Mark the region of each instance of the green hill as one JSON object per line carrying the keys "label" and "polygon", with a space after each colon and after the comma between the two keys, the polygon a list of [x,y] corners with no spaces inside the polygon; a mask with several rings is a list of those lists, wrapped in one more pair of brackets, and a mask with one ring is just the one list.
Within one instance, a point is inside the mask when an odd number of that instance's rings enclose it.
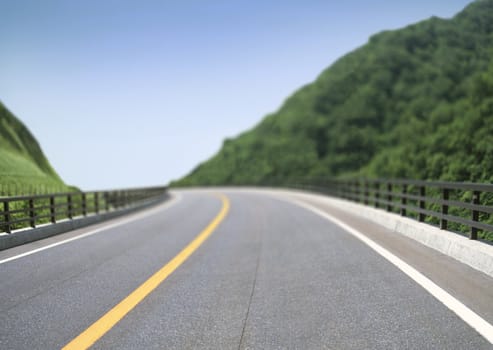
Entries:
{"label": "green hill", "polygon": [[0,102],[0,195],[11,195],[18,194],[50,192],[55,191],[65,191],[67,187],[53,169],[44,155],[37,141],[25,126]]}
{"label": "green hill", "polygon": [[325,71],[312,83],[302,88],[289,98],[277,112],[266,117],[254,128],[233,139],[226,139],[218,154],[193,170],[190,174],[172,185],[258,184],[272,181],[289,182],[301,178],[340,177],[354,176],[387,177],[460,181],[464,180],[492,182],[493,175],[493,0],[480,0],[472,3],[452,19],[432,18],[396,31],[388,31],[372,36],[367,44],[343,57]]}

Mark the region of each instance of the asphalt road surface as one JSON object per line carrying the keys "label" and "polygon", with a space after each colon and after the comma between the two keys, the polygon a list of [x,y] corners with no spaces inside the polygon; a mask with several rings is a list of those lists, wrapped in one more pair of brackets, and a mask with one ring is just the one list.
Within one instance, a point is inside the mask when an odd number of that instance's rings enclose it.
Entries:
{"label": "asphalt road surface", "polygon": [[[206,191],[174,191],[174,200],[128,217],[0,252],[0,349],[36,349],[83,348],[91,345],[95,349],[493,349],[492,343],[413,279],[366,244],[329,220],[292,202],[290,197],[265,192],[228,190]],[[493,321],[493,279],[405,238],[381,239],[386,232],[356,218],[345,217],[348,224],[357,226],[374,241],[390,242],[386,248],[399,256],[460,300],[490,325]]]}

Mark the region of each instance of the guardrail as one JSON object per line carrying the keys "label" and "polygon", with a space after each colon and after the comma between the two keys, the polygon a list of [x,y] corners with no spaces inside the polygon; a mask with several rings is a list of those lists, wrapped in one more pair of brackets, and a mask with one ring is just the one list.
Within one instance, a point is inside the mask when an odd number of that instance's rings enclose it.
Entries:
{"label": "guardrail", "polygon": [[148,188],[143,188],[103,191],[61,193],[57,193],[41,195],[33,195],[10,197],[0,197],[0,232],[11,234],[13,230],[26,227],[34,228],[42,224],[53,223],[53,224],[66,219],[71,220],[78,217],[84,217],[117,210],[138,205],[163,195],[167,192],[167,187],[152,187]]}
{"label": "guardrail", "polygon": [[419,221],[434,224],[445,230],[453,230],[461,232],[469,232],[469,238],[473,240],[478,239],[478,233],[483,231],[483,237],[493,242],[493,189],[493,185],[487,184],[448,182],[436,182],[405,180],[381,180],[358,179],[356,180],[344,180],[300,181],[294,187],[322,192],[334,196],[366,204],[392,212],[398,213],[403,216],[414,217]]}

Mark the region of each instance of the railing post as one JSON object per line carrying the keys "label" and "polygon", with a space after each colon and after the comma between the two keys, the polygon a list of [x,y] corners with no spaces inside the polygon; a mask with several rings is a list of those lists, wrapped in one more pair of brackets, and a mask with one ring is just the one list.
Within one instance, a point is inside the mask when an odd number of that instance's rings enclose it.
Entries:
{"label": "railing post", "polygon": [[[446,220],[444,216],[447,215],[448,215],[448,208],[449,208],[448,204],[444,203],[442,203],[441,214],[442,214],[440,222],[440,229],[445,230],[447,230],[448,225],[448,221]],[[445,188],[443,188],[442,191],[442,200],[444,201],[448,201],[449,197],[449,189]]]}
{"label": "railing post", "polygon": [[72,208],[73,210],[72,201],[72,196],[73,195],[69,194],[67,196],[67,215],[69,219],[72,219],[73,217]]}
{"label": "railing post", "polygon": [[50,220],[52,223],[56,223],[56,213],[55,200],[53,195],[51,195],[50,198]]}
{"label": "railing post", "polygon": [[405,206],[407,205],[407,196],[406,198],[407,192],[407,184],[403,184],[402,187],[401,205],[400,212],[401,216],[406,216],[406,210]]}
{"label": "railing post", "polygon": [[99,212],[99,194],[100,193],[96,192],[94,194],[94,203],[95,213],[98,214]]}
{"label": "railing post", "polygon": [[[472,200],[472,204],[477,205],[481,204],[480,203],[480,192],[478,191],[474,191],[473,193]],[[475,227],[471,227],[470,238],[472,240],[477,240],[478,238],[478,229]],[[472,221],[476,221],[475,222],[479,221],[479,213],[478,211],[473,209],[471,213],[472,217]]]}
{"label": "railing post", "polygon": [[390,183],[387,183],[387,200],[388,202],[386,208],[389,212],[393,211],[393,207],[391,203],[392,203],[393,199],[392,192],[392,183],[388,182]]}
{"label": "railing post", "polygon": [[[421,186],[420,189],[420,197],[421,197],[419,201],[419,208],[424,210],[425,208],[425,200],[426,190],[425,186]],[[419,223],[420,222],[424,222],[426,218],[426,216],[424,213],[420,212],[418,216]]]}
{"label": "railing post", "polygon": [[379,208],[380,189],[380,183],[377,181],[374,186],[374,204],[375,208]]}
{"label": "railing post", "polygon": [[86,193],[82,193],[82,214],[83,216],[87,216],[87,208]]}
{"label": "railing post", "polygon": [[109,198],[108,192],[104,192],[105,207],[105,211],[108,212],[109,210],[109,200],[108,196]]}
{"label": "railing post", "polygon": [[6,201],[4,203],[4,212],[5,228],[5,232],[9,234],[11,233],[11,216],[9,208],[9,203],[10,202]]}
{"label": "railing post", "polygon": [[28,202],[29,204],[29,216],[30,220],[29,220],[31,228],[35,228],[35,218],[34,205],[34,201],[31,197]]}
{"label": "railing post", "polygon": [[364,181],[364,204],[367,205],[369,204],[369,185],[368,181]]}
{"label": "railing post", "polygon": [[[359,182],[356,180],[354,180],[353,185],[354,186],[353,193],[353,201],[359,203],[360,201],[360,193]],[[156,193],[153,195],[157,196],[158,194]]]}
{"label": "railing post", "polygon": [[356,179],[354,184],[355,188],[355,196],[354,201],[359,202],[357,203],[361,202],[360,194],[361,196],[359,185],[359,181],[357,180]]}

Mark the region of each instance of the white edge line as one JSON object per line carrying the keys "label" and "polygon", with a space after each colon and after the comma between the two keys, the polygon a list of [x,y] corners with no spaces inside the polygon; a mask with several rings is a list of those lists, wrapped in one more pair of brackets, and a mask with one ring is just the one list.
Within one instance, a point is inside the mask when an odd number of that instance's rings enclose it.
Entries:
{"label": "white edge line", "polygon": [[289,198],[288,201],[299,206],[311,211],[341,227],[346,231],[360,240],[371,248],[398,268],[417,283],[469,325],[473,328],[493,345],[493,326],[450,294],[436,284],[414,268],[390,252],[367,237],[364,234],[329,214],[313,206],[295,199]]}
{"label": "white edge line", "polygon": [[121,219],[117,222],[110,224],[104,226],[80,235],[39,248],[4,259],[0,260],[0,264],[2,264],[15,260],[61,245],[83,238],[99,233],[103,231],[123,225],[133,221],[136,221],[155,214],[158,211],[165,210],[169,208],[180,201],[183,197],[179,194],[173,196],[171,200],[163,205],[140,214],[136,214],[131,217],[125,219]]}

